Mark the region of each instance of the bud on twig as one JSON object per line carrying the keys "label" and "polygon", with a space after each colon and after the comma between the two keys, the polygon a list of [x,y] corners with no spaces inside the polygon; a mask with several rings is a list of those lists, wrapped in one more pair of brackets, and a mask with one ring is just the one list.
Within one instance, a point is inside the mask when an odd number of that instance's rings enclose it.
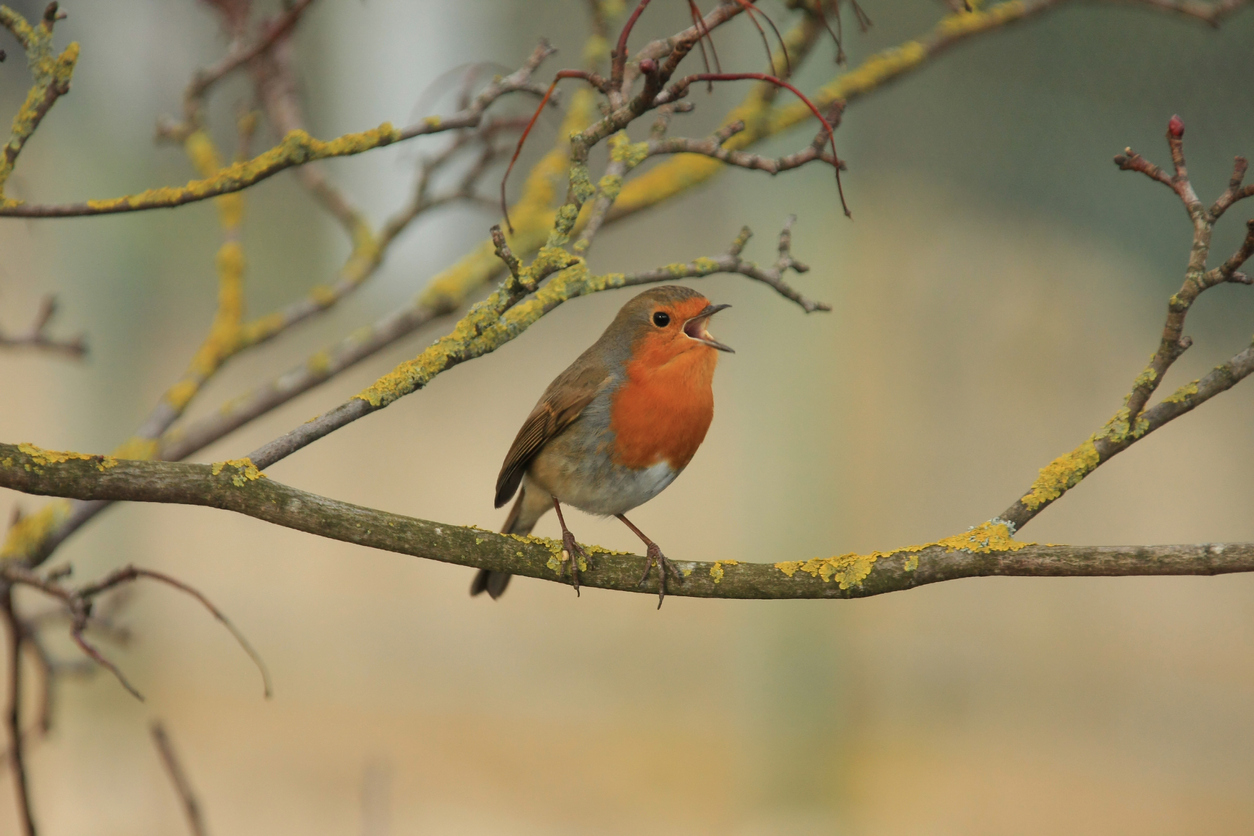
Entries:
{"label": "bud on twig", "polygon": [[1173,115],[1169,120],[1168,129],[1169,136],[1174,139],[1181,139],[1184,134],[1184,124],[1181,118],[1177,115]]}

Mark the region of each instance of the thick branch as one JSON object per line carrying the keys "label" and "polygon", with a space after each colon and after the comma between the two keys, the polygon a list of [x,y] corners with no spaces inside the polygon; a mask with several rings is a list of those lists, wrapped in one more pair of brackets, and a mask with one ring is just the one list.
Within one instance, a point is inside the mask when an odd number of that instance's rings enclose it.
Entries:
{"label": "thick branch", "polygon": [[[245,461],[212,465],[136,461],[44,451],[29,445],[0,444],[0,486],[26,492],[98,500],[174,503],[218,508],[331,539],[464,566],[504,571],[550,581],[564,582],[558,541],[515,537],[392,514],[315,495],[268,479]],[[932,544],[887,552],[775,563],[674,560],[683,578],[668,585],[668,594],[689,597],[750,599],[857,598],[903,590],[937,582],[979,576],[1115,576],[1206,575],[1254,571],[1254,544],[1105,547],[1024,544],[1005,537],[1005,525],[987,524],[976,529]],[[637,586],[646,558],[589,547],[596,559],[592,567],[580,573],[582,586],[654,594]]]}

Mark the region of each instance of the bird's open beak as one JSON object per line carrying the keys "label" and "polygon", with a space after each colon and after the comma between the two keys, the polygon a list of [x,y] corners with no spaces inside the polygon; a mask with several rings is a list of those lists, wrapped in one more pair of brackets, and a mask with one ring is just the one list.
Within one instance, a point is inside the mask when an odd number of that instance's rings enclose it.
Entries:
{"label": "bird's open beak", "polygon": [[727,304],[714,305],[710,304],[697,315],[687,320],[683,327],[685,334],[691,338],[718,350],[730,353],[735,353],[732,348],[714,339],[705,328],[711,317],[718,312],[731,306]]}

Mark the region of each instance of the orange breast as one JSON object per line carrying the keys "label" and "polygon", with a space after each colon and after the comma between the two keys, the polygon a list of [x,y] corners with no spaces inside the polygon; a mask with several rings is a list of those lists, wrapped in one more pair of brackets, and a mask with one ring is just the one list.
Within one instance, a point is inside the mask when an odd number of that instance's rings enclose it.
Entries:
{"label": "orange breast", "polygon": [[626,366],[626,380],[613,396],[610,427],[615,433],[614,461],[629,468],[645,468],[664,461],[677,470],[686,466],[705,437],[713,416],[712,378],[717,361],[716,351],[706,346],[696,346],[668,359],[664,347],[658,346],[656,351],[646,347]]}

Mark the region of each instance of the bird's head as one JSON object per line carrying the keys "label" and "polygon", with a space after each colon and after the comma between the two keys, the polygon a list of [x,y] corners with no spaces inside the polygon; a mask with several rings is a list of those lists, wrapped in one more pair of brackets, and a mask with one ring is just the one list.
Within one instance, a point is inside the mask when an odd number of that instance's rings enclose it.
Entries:
{"label": "bird's head", "polygon": [[653,365],[663,365],[680,356],[693,352],[712,355],[715,350],[733,353],[733,349],[714,338],[707,329],[711,316],[731,305],[715,305],[699,292],[686,287],[669,285],[650,289],[630,300],[621,310],[606,333],[627,350],[631,359]]}

